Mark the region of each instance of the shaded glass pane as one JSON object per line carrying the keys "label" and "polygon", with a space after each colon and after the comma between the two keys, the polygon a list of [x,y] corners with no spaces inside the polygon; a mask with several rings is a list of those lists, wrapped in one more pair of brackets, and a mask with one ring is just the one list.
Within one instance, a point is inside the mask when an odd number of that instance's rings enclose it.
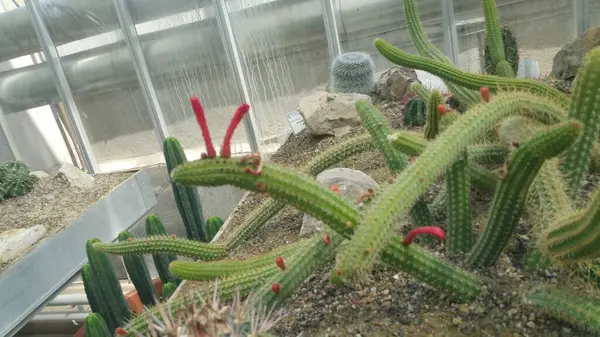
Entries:
{"label": "shaded glass pane", "polygon": [[[538,62],[542,76],[550,73],[554,56],[563,45],[573,40],[573,0],[530,0],[526,1],[496,0],[500,23],[508,26],[517,41],[521,61],[531,59]],[[460,67],[473,72],[480,72],[483,66],[485,31],[481,1],[477,0],[454,0],[456,22],[459,38],[459,51],[461,55]]]}
{"label": "shaded glass pane", "polygon": [[590,13],[589,11],[590,19],[590,23],[591,27],[595,27],[600,26],[600,0],[589,0],[590,2]]}

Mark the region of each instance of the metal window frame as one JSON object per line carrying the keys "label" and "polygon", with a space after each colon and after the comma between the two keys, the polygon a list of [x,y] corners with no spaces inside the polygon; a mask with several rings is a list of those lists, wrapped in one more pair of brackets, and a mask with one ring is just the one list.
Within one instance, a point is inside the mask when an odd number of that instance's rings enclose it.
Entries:
{"label": "metal window frame", "polygon": [[1,107],[0,108],[0,138],[2,138],[4,142],[7,146],[10,154],[13,160],[18,161],[22,161],[22,156],[18,148],[11,131],[8,125],[8,122]]}
{"label": "metal window frame", "polygon": [[322,0],[321,2],[326,36],[328,44],[330,62],[343,53],[338,29],[336,16],[335,9],[333,2],[335,0]]}
{"label": "metal window frame", "polygon": [[113,4],[115,9],[126,44],[132,58],[132,62],[148,108],[150,112],[155,132],[161,149],[163,148],[164,141],[169,135],[168,129],[151,77],[148,67],[131,14],[126,0],[113,0]]}
{"label": "metal window frame", "polygon": [[52,73],[58,94],[65,107],[68,116],[75,128],[75,140],[83,151],[84,166],[88,173],[94,174],[99,172],[99,165],[96,159],[88,136],[82,121],[80,114],[76,105],[60,60],[56,47],[53,42],[49,31],[44,21],[42,13],[42,7],[39,0],[24,0],[33,26]]}
{"label": "metal window frame", "polygon": [[456,21],[454,7],[454,0],[441,0],[442,14],[442,25],[444,44],[444,53],[454,65],[459,66],[459,60],[458,35],[456,25]]}
{"label": "metal window frame", "polygon": [[589,0],[573,0],[573,8],[574,30],[574,37],[576,38],[583,34],[587,30],[591,27],[590,9],[590,5]]}
{"label": "metal window frame", "polygon": [[214,0],[213,3],[216,9],[216,17],[222,41],[223,42],[226,54],[233,71],[238,89],[241,94],[244,101],[251,106],[249,113],[244,116],[243,121],[251,151],[254,153],[260,153],[261,146],[261,142],[257,137],[262,134],[261,127],[252,107],[251,98],[247,82],[241,60],[239,49],[235,37],[230,19],[228,6],[225,0]]}

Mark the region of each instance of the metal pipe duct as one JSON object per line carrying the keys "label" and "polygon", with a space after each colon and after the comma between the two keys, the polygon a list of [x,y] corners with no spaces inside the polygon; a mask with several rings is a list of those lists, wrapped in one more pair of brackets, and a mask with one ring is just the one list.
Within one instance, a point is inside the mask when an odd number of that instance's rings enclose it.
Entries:
{"label": "metal pipe duct", "polygon": [[[317,1],[305,0],[280,1],[230,13],[232,22],[244,22],[244,29],[236,30],[238,44],[245,50],[245,57],[258,63],[265,61],[265,43],[257,43],[256,37],[276,35],[270,47],[284,54],[307,52],[322,47],[325,40],[322,13]],[[173,76],[176,71],[191,71],[190,67],[200,68],[197,59],[212,60],[206,67],[218,67],[213,60],[222,60],[224,68],[228,66],[222,48],[217,48],[221,43],[216,21],[209,7],[204,10],[211,17],[202,21],[142,35],[140,41],[153,76]],[[137,81],[128,51],[122,42],[63,57],[62,62],[73,93],[79,97],[123,87],[128,82]],[[41,64],[0,73],[0,103],[7,113],[25,110],[58,100],[51,74],[45,65]],[[399,20],[402,16],[402,9],[396,0],[374,0],[367,2],[360,0],[337,0],[338,12],[343,14],[340,24],[343,32],[356,33],[362,30],[367,32],[368,40],[367,48],[372,48],[371,31],[379,32],[399,27]],[[149,20],[160,14],[164,15],[185,9],[192,9],[191,1],[179,0],[175,3],[155,0],[148,0],[147,11],[133,15],[139,23],[139,15]],[[74,30],[65,23],[60,23],[60,32],[72,32],[67,35],[61,35],[57,44],[86,36],[94,33],[94,27],[83,27],[81,23],[71,18]],[[102,22],[104,27],[116,26],[114,13],[105,7],[101,11],[96,1],[85,1],[91,8],[79,9],[81,13],[95,13],[97,21]],[[19,9],[0,15],[0,29],[4,29],[5,35],[18,30],[4,24],[5,20],[15,21],[23,10]],[[32,40],[20,48],[19,55],[37,50],[30,48],[36,39],[29,35],[23,35],[18,42]],[[57,14],[49,17],[50,26],[63,17]],[[178,63],[169,62],[169,55],[178,55]],[[320,62],[326,61],[327,56],[321,53],[317,56]],[[281,17],[293,17],[293,21],[281,22]],[[29,23],[25,16],[16,27]],[[295,69],[298,78],[302,76],[304,69]],[[156,5],[162,12],[154,10]],[[273,55],[272,49],[267,54]],[[435,3],[439,0],[428,0]],[[58,1],[53,1],[54,7]]]}

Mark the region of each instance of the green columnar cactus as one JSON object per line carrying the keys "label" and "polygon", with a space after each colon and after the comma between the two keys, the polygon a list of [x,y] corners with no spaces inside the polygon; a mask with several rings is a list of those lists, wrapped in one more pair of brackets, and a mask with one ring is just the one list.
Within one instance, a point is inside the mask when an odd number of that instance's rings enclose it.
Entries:
{"label": "green columnar cactus", "polygon": [[414,127],[420,127],[425,125],[426,118],[426,106],[425,102],[418,97],[411,97],[407,102],[404,107],[403,122],[404,125]]}
{"label": "green columnar cactus", "polygon": [[[159,298],[151,278],[149,271],[143,257],[129,255],[123,257],[124,264],[128,274],[137,292],[142,304],[148,306],[155,304],[155,300]],[[118,235],[119,242],[126,242],[133,239],[133,236],[128,231],[123,231]]]}
{"label": "green columnar cactus", "polygon": [[561,168],[567,182],[569,190],[569,194],[572,199],[577,199],[585,174],[588,170],[591,157],[591,152],[600,134],[600,75],[600,47],[596,47],[589,51],[584,58],[583,64],[574,82],[574,88],[572,96],[572,103],[569,109],[569,118],[573,118],[581,121],[584,126],[583,134],[567,152]]}
{"label": "green columnar cactus", "polygon": [[439,120],[441,116],[445,111],[441,112],[439,110],[439,105],[443,109],[445,109],[443,96],[440,94],[439,90],[435,89],[431,93],[428,99],[427,108],[427,120],[424,131],[425,139],[430,140],[434,139],[440,131],[439,128]]}
{"label": "green columnar cactus", "polygon": [[543,286],[533,290],[525,296],[525,303],[534,305],[539,309],[557,318],[566,320],[587,330],[593,333],[600,333],[600,304],[597,300],[575,295],[570,291],[554,289],[548,286]]}
{"label": "green columnar cactus", "polygon": [[498,95],[488,103],[475,106],[460,117],[432,142],[416,161],[401,173],[394,184],[387,189],[372,203],[348,245],[349,248],[341,252],[342,258],[338,256],[336,269],[341,269],[345,277],[352,278],[359,277],[372,268],[374,262],[384,246],[394,236],[390,235],[398,217],[412,205],[442,173],[445,169],[455,161],[466,146],[471,142],[477,139],[499,121],[504,118],[521,114],[536,116],[553,113],[561,114],[560,106],[548,99],[543,99],[527,93],[512,93],[508,95]]}
{"label": "green columnar cactus", "polygon": [[105,321],[101,315],[97,313],[92,313],[84,319],[85,335],[87,337],[110,337],[113,335],[110,331]]}
{"label": "green columnar cactus", "polygon": [[[183,221],[187,233],[188,239],[207,242],[204,226],[204,220],[202,208],[198,191],[194,188],[181,186],[172,181],[172,187],[178,209]],[[187,159],[179,141],[173,137],[167,137],[163,144],[163,150],[169,175],[174,168],[186,162]]]}
{"label": "green columnar cactus", "polygon": [[206,222],[206,228],[207,238],[210,243],[213,239],[218,232],[221,227],[224,223],[224,222],[220,217],[214,216],[209,218],[208,218]]}
{"label": "green columnar cactus", "polygon": [[113,314],[114,322],[116,326],[120,326],[126,322],[131,316],[131,312],[123,294],[121,286],[111,262],[105,254],[94,247],[95,244],[101,243],[99,239],[95,238],[87,241],[86,246],[86,253],[91,272],[91,278],[97,286],[93,288],[98,290],[98,298],[103,298]]}
{"label": "green columnar cactus", "polygon": [[413,82],[410,86],[410,90],[412,94],[418,96],[421,100],[426,101],[430,98],[430,93],[422,84],[417,82]]}
{"label": "green columnar cactus", "polygon": [[[516,39],[513,35],[510,29],[506,25],[502,25],[500,28],[505,56],[512,69],[512,75],[517,74],[518,71],[520,58]],[[484,69],[487,74],[503,76],[497,71],[495,63],[492,59],[491,51],[487,43],[484,50]]]}
{"label": "green columnar cactus", "polygon": [[[180,280],[174,277],[169,271],[169,264],[178,258],[174,255],[164,254],[152,254],[153,261],[156,269],[163,284],[170,282],[178,285],[180,282]],[[150,214],[145,221],[145,228],[147,236],[166,236],[167,233],[163,224],[156,214]]]}
{"label": "green columnar cactus", "polygon": [[330,77],[330,88],[332,92],[370,94],[373,90],[375,82],[374,79],[374,62],[368,54],[357,52],[348,52],[337,56],[332,63]]}
{"label": "green columnar cactus", "polygon": [[105,297],[103,297],[102,290],[94,279],[90,264],[86,263],[82,268],[81,273],[81,277],[83,282],[84,288],[88,302],[93,313],[100,314],[105,320],[110,331],[114,331],[118,326],[115,319],[115,316]]}
{"label": "green columnar cactus", "polygon": [[529,140],[520,144],[518,148],[509,159],[499,187],[496,193],[484,231],[470,253],[468,263],[473,266],[488,266],[495,263],[512,235],[526,201],[529,188],[545,160],[557,156],[571,145],[581,133],[582,126],[577,120],[558,124],[540,132]]}
{"label": "green columnar cactus", "polygon": [[471,249],[472,243],[472,218],[470,202],[470,187],[471,189],[467,151],[463,151],[458,158],[447,170],[445,175],[448,213],[447,236],[446,244],[450,252],[467,252]]}
{"label": "green columnar cactus", "polygon": [[[382,153],[387,167],[395,174],[399,173],[408,166],[408,159],[406,155],[394,149],[391,145],[388,139],[390,131],[388,123],[374,105],[364,100],[356,102],[355,107],[362,122],[371,135],[377,146]],[[426,226],[431,224],[433,220],[426,204],[422,199],[418,199],[411,209],[411,218],[416,226]]]}
{"label": "green columnar cactus", "polygon": [[516,73],[513,69],[511,64],[506,59],[507,54],[506,53],[503,33],[498,18],[496,7],[495,0],[483,0],[483,6],[486,29],[486,51],[489,52],[492,63],[495,69],[495,73],[500,76],[507,77],[514,77]]}

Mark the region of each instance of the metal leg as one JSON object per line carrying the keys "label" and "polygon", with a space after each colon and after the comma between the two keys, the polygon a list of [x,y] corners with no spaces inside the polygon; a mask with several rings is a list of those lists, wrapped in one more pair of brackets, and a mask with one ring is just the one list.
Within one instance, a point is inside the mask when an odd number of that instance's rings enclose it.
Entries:
{"label": "metal leg", "polygon": [[589,0],[573,0],[573,8],[574,30],[575,39],[576,38],[583,34],[586,30],[590,28],[590,11]]}
{"label": "metal leg", "polygon": [[328,43],[330,60],[331,61],[344,52],[342,50],[337,24],[333,2],[335,0],[322,0],[322,8],[326,34]]}
{"label": "metal leg", "polygon": [[442,12],[442,26],[444,38],[444,52],[453,64],[457,66],[459,63],[458,36],[456,27],[456,23],[454,9],[454,0],[441,0]]}
{"label": "metal leg", "polygon": [[34,29],[46,56],[48,65],[53,74],[55,83],[59,96],[65,107],[70,120],[75,127],[75,141],[83,151],[84,165],[90,174],[98,173],[99,167],[93,152],[92,147],[84,127],[63,69],[56,49],[51,38],[49,31],[44,23],[42,15],[42,8],[38,0],[24,0],[31,18]]}
{"label": "metal leg", "polygon": [[22,160],[22,157],[10,130],[6,119],[4,113],[0,107],[0,136],[4,141],[7,144],[10,155],[12,156],[13,160],[20,161]]}
{"label": "metal leg", "polygon": [[167,127],[150,74],[138,37],[137,32],[130,13],[129,8],[125,2],[127,0],[112,0],[129,50],[132,57],[134,67],[145,98],[147,107],[150,111],[156,134],[161,148],[165,139],[169,136]]}
{"label": "metal leg", "polygon": [[[233,69],[239,91],[242,95],[244,101],[252,107],[249,91],[237,45],[229,16],[228,7],[224,0],[215,0],[214,3],[217,10],[217,20],[227,56]],[[252,153],[260,152],[260,143],[257,136],[262,134],[259,122],[256,117],[252,108],[249,113],[244,117],[244,125]]]}

